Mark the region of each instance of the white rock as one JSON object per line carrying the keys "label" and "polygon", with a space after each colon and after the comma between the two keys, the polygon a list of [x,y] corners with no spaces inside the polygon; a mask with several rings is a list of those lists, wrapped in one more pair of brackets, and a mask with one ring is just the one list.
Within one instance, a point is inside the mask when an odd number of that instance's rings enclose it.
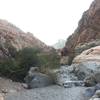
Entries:
{"label": "white rock", "polygon": [[0,96],[0,100],[4,100],[4,97],[1,93]]}
{"label": "white rock", "polygon": [[96,95],[99,97],[100,97],[100,90],[97,90],[95,94]]}
{"label": "white rock", "polygon": [[92,100],[100,100],[100,98],[95,98]]}
{"label": "white rock", "polygon": [[10,88],[9,93],[16,93],[17,91],[13,89],[11,89]]}

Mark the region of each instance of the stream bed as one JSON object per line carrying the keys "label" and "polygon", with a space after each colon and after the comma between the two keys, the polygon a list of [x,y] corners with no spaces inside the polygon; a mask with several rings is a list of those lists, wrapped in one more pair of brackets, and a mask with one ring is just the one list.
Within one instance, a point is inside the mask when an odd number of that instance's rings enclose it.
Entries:
{"label": "stream bed", "polygon": [[29,90],[22,91],[17,93],[10,94],[5,97],[5,100],[87,100],[89,99],[83,96],[85,95],[83,95],[86,88],[84,87],[79,87],[65,88],[60,86],[54,85],[55,86],[51,86],[43,88],[37,88]]}

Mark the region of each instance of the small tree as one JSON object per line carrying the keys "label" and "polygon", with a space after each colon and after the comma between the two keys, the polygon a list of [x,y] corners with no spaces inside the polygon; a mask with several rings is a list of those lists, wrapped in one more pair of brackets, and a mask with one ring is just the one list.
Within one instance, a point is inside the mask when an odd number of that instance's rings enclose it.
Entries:
{"label": "small tree", "polygon": [[6,59],[0,62],[0,73],[2,76],[13,77],[12,75],[16,72],[17,72],[18,68],[18,64],[17,63],[14,59],[10,58],[6,58]]}
{"label": "small tree", "polygon": [[38,55],[39,61],[41,63],[39,63],[41,67],[40,67],[42,72],[43,70],[45,73],[46,70],[59,68],[60,66],[60,58],[57,54],[56,52],[51,52],[53,53],[46,54],[42,54],[42,53]]}
{"label": "small tree", "polygon": [[21,71],[25,76],[27,72],[30,68],[30,67],[34,67],[38,65],[38,58],[37,54],[39,51],[39,50],[32,48],[25,48],[21,50],[17,53],[16,60],[18,61],[20,68],[20,70],[23,70]]}
{"label": "small tree", "polygon": [[0,74],[3,76],[5,76],[17,81],[23,81],[24,77],[26,76],[28,71],[29,71],[30,67],[32,67],[33,65],[33,67],[38,65],[38,58],[37,54],[39,51],[39,50],[32,48],[25,48],[17,52],[17,54],[12,57],[14,58],[10,57],[1,61],[0,64]]}

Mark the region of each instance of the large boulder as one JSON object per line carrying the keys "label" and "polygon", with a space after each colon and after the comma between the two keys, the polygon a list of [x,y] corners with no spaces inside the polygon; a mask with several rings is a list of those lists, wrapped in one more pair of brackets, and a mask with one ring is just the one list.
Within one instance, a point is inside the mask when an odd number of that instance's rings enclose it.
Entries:
{"label": "large boulder", "polygon": [[97,98],[99,98],[99,99],[96,100],[98,100],[100,99],[100,88],[100,83],[96,85],[97,86],[87,88],[84,93],[84,96],[89,97],[93,97],[89,100],[94,100]]}
{"label": "large boulder", "polygon": [[83,52],[78,56],[74,58],[72,66],[74,67],[74,72],[78,78],[84,80],[85,79],[86,84],[91,86],[92,85],[96,85],[94,84],[100,83],[100,46],[95,46],[97,47],[94,47]]}
{"label": "large boulder", "polygon": [[[93,94],[92,98],[89,100],[100,100],[100,84],[97,84],[95,87],[95,92]],[[92,90],[93,90],[93,89],[92,88]]]}
{"label": "large boulder", "polygon": [[80,54],[84,51],[91,48],[92,47],[94,47],[100,45],[100,40],[98,39],[91,41],[87,43],[77,45],[75,48],[75,56],[76,56]]}
{"label": "large boulder", "polygon": [[88,97],[92,97],[95,93],[96,91],[95,87],[90,87],[86,89],[84,93],[84,96]]}
{"label": "large boulder", "polygon": [[25,77],[25,81],[28,86],[28,88],[38,88],[48,86],[53,84],[53,82],[52,78],[45,74],[38,72],[38,68],[34,67],[36,68],[32,67],[29,71],[28,75]]}
{"label": "large boulder", "polygon": [[[99,67],[100,61],[100,46],[95,46],[97,47],[94,47],[84,51],[78,56],[74,58],[73,63],[78,63],[85,62],[89,61],[88,62],[90,61],[95,62]],[[95,68],[95,67],[94,66],[94,68]]]}
{"label": "large boulder", "polygon": [[52,84],[53,84],[53,83],[52,79],[48,76],[44,74],[38,72],[34,72],[33,76],[26,76],[25,81],[26,79],[26,82],[29,88],[38,88],[48,86]]}

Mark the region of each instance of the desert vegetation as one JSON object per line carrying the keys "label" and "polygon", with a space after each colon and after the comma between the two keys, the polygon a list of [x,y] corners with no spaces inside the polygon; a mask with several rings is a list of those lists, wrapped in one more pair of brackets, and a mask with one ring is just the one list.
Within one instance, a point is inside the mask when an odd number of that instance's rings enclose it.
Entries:
{"label": "desert vegetation", "polygon": [[34,48],[25,48],[17,52],[13,51],[15,50],[13,49],[10,50],[12,55],[12,57],[9,57],[0,61],[0,75],[6,77],[10,78],[16,81],[23,81],[24,77],[26,76],[28,71],[29,71],[30,67],[39,67],[40,71],[46,73],[48,69],[52,69],[57,68],[60,66],[59,63],[60,58],[59,57],[56,52],[48,53],[50,54],[46,53],[40,53],[42,52],[38,49]]}

